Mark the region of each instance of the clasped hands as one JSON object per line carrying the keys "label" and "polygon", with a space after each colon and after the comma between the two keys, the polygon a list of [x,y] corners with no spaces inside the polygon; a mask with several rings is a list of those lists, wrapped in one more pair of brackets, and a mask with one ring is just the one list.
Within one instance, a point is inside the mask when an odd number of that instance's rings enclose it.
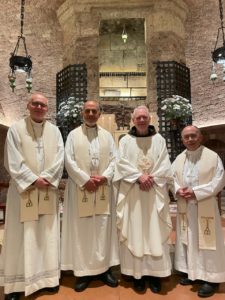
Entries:
{"label": "clasped hands", "polygon": [[176,193],[179,196],[185,199],[186,201],[196,199],[196,197],[193,190],[191,190],[193,189],[188,187],[185,187],[178,189]]}
{"label": "clasped hands", "polygon": [[154,181],[153,176],[146,174],[144,174],[140,176],[137,181],[138,181],[140,189],[143,191],[149,191],[152,187],[154,183]]}
{"label": "clasped hands", "polygon": [[107,181],[106,177],[98,175],[91,175],[89,180],[85,183],[83,187],[84,187],[85,191],[86,189],[87,191],[93,193],[91,192],[96,192],[99,186],[103,185]]}
{"label": "clasped hands", "polygon": [[38,188],[46,188],[50,186],[51,184],[45,179],[41,177],[39,177],[32,185]]}

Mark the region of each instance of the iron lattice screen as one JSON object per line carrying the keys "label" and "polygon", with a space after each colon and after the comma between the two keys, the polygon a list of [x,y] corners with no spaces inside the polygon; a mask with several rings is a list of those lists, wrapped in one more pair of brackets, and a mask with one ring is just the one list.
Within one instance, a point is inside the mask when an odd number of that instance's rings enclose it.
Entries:
{"label": "iron lattice screen", "polygon": [[[161,109],[161,101],[173,95],[179,95],[186,98],[190,100],[191,98],[190,75],[190,70],[184,65],[178,63],[174,61],[165,61],[163,62],[157,62],[156,65],[157,94],[158,107],[159,125],[159,130],[166,140],[167,146],[171,161],[175,159],[178,154],[184,150],[184,147],[181,140],[180,131],[185,124],[181,120],[181,122],[176,129],[172,128],[171,124],[165,117]],[[191,117],[188,121],[189,124],[191,124]]]}
{"label": "iron lattice screen", "polygon": [[57,94],[56,92],[57,100],[57,109],[61,102],[67,99],[72,96],[81,101],[86,101],[87,93],[87,71],[86,64],[73,64],[75,65],[70,65],[65,68],[56,74],[56,84]]}
{"label": "iron lattice screen", "polygon": [[[75,65],[70,65],[65,68],[56,74],[56,104],[57,106],[56,109],[58,113],[59,106],[63,101],[67,101],[69,97],[74,97],[76,103],[85,102],[87,98],[87,71],[86,64],[73,64]],[[74,126],[73,124],[65,126],[66,125],[62,126],[58,121],[57,123],[62,133],[65,142],[67,136],[69,132]],[[76,124],[79,125],[81,124]]]}
{"label": "iron lattice screen", "polygon": [[[75,65],[70,65],[65,68],[56,74],[56,110],[58,114],[59,109],[59,105],[63,102],[67,102],[70,97],[74,97],[76,103],[86,102],[87,96],[87,71],[86,64],[73,64]],[[61,124],[57,118],[57,124],[62,134],[63,139],[65,144],[68,135],[71,130],[80,125],[80,122],[70,124],[62,122]],[[63,178],[67,178],[68,176],[66,171],[64,168]]]}

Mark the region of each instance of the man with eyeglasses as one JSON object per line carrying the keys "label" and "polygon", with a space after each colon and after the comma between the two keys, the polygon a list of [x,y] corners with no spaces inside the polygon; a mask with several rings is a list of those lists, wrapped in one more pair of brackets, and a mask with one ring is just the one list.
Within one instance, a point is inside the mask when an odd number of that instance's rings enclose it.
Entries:
{"label": "man with eyeglasses", "polygon": [[60,267],[59,264],[59,228],[57,188],[63,171],[64,151],[64,146],[60,132],[57,127],[45,119],[48,109],[48,102],[47,98],[40,94],[33,94],[28,103],[27,108],[29,112],[29,116],[17,122],[11,126],[8,131],[5,147],[5,166],[11,177],[7,198],[7,209],[4,240],[0,260],[0,284],[4,286],[5,300],[18,300],[22,292],[27,296],[41,289],[44,289],[49,292],[57,292],[59,284]]}
{"label": "man with eyeglasses", "polygon": [[225,282],[225,249],[220,217],[217,200],[217,195],[223,188],[225,184],[224,177],[224,169],[221,160],[217,154],[211,150],[201,145],[203,137],[200,130],[196,126],[189,125],[183,129],[181,135],[183,143],[187,149],[178,156],[173,164],[174,173],[175,189],[178,209],[177,216],[176,243],[175,252],[175,269],[184,273],[180,281],[180,285],[192,285],[197,283],[199,279],[201,284],[198,290],[198,297],[208,297],[213,295],[217,289],[220,282]]}
{"label": "man with eyeglasses", "polygon": [[118,282],[111,272],[109,268],[119,264],[115,214],[115,205],[112,188],[111,181],[113,175],[116,156],[116,148],[112,137],[109,132],[97,125],[97,122],[100,116],[100,109],[99,104],[95,101],[87,101],[84,105],[82,113],[84,124],[70,132],[68,136],[65,148],[65,165],[69,176],[65,193],[62,232],[62,251],[61,266],[62,270],[73,270],[75,276],[77,277],[74,289],[78,292],[85,290],[93,279],[99,279],[110,287],[116,287]]}

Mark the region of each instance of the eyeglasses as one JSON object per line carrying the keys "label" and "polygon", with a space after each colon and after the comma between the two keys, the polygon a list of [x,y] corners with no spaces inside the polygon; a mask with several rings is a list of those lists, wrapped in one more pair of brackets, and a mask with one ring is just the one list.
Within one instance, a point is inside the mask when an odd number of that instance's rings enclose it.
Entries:
{"label": "eyeglasses", "polygon": [[42,108],[46,108],[48,105],[44,103],[36,101],[32,102],[31,101],[31,105],[34,107],[36,107],[40,106]]}

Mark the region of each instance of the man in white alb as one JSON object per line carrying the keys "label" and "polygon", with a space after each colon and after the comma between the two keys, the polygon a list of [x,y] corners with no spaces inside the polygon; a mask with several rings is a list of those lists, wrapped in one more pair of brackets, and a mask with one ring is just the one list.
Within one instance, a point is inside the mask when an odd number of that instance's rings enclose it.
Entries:
{"label": "man in white alb", "polygon": [[164,138],[156,132],[154,127],[149,125],[150,117],[147,107],[143,106],[139,106],[134,110],[132,118],[134,126],[127,135],[120,140],[119,151],[119,160],[116,165],[114,178],[115,184],[119,182],[119,187],[117,203],[117,224],[119,232],[121,269],[122,274],[133,276],[134,284],[134,290],[141,293],[145,291],[145,281],[144,276],[148,277],[149,285],[152,292],[159,293],[161,289],[161,284],[160,277],[165,277],[171,275],[171,263],[167,241],[171,230],[171,222],[169,214],[169,207],[168,184],[172,179],[171,166]]}
{"label": "man in white alb", "polygon": [[61,266],[62,270],[73,270],[75,276],[77,277],[75,285],[75,291],[80,292],[87,288],[91,280],[96,279],[95,275],[106,284],[112,287],[116,287],[118,283],[116,278],[110,273],[110,267],[119,264],[118,251],[118,245],[115,218],[115,206],[112,188],[111,181],[113,175],[116,156],[116,151],[113,139],[110,133],[96,124],[100,116],[100,109],[99,104],[95,101],[87,101],[84,105],[82,113],[84,124],[70,132],[67,139],[65,150],[65,164],[69,176],[65,192],[62,234],[62,251]]}
{"label": "man in white alb", "polygon": [[175,185],[175,191],[177,198],[178,209],[177,216],[176,242],[175,255],[175,268],[186,275],[180,280],[180,284],[185,285],[194,284],[196,280],[202,280],[201,285],[198,291],[198,296],[203,297],[208,297],[214,294],[220,282],[225,282],[225,252],[224,241],[216,195],[221,191],[225,184],[224,177],[224,169],[221,161],[217,154],[209,149],[201,145],[202,141],[202,135],[199,129],[195,126],[189,125],[183,129],[181,134],[183,142],[187,149],[178,156],[173,164]]}
{"label": "man in white alb", "polygon": [[33,94],[27,106],[29,112],[29,116],[15,123],[9,128],[6,140],[5,149],[5,166],[11,177],[7,198],[7,202],[5,232],[0,260],[0,285],[4,286],[5,299],[10,300],[19,300],[21,292],[25,292],[26,296],[31,294],[38,290],[45,288],[49,291],[56,292],[59,284],[60,269],[59,262],[59,223],[57,201],[57,188],[63,171],[64,149],[63,143],[60,132],[56,126],[45,120],[48,109],[48,100],[42,94]]}

